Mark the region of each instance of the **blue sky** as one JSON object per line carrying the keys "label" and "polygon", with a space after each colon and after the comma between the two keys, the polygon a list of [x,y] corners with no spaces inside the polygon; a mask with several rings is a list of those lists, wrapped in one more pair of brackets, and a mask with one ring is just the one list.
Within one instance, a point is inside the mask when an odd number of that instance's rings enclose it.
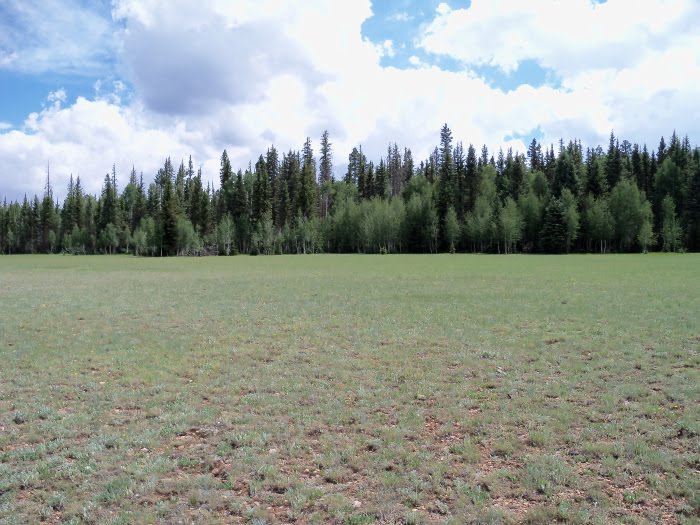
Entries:
{"label": "blue sky", "polygon": [[437,142],[441,125],[447,121],[458,141],[522,151],[534,136],[546,144],[578,137],[587,145],[605,144],[611,129],[624,138],[654,146],[662,134],[689,134],[693,143],[700,134],[700,36],[694,24],[700,16],[700,1],[639,0],[632,11],[627,0],[529,0],[378,1],[310,0],[238,0],[194,3],[189,0],[3,0],[0,7],[0,197],[17,198],[41,189],[46,163],[50,161],[59,193],[70,175],[79,173],[89,191],[98,191],[104,175],[116,162],[119,176],[125,179],[132,165],[149,179],[167,155],[178,159],[192,155],[208,179],[216,182],[221,151],[226,148],[236,166],[245,166],[272,143],[284,150],[299,148],[307,135],[316,142],[325,128],[334,140],[336,175],[341,177],[349,151],[358,144],[375,159],[384,153],[390,140],[413,149],[415,159],[423,159]]}

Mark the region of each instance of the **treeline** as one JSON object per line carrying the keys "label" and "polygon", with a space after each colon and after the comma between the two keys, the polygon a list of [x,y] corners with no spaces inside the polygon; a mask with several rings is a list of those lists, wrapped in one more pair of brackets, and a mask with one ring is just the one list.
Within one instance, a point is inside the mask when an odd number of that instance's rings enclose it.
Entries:
{"label": "treeline", "polygon": [[447,124],[440,132],[440,143],[428,158],[415,165],[410,150],[390,143],[386,156],[373,163],[358,146],[349,154],[347,171],[339,181],[333,175],[332,148],[327,131],[322,135],[318,160],[308,138],[300,151],[279,152],[272,146],[244,171],[234,171],[226,151],[221,155],[220,187],[204,186],[201,169],[195,172],[191,157],[176,168],[168,157],[148,187],[133,168],[127,185],[119,192],[115,167],[105,178],[100,196],[85,194],[79,178],[71,178],[64,203],[55,202],[48,174],[43,196],[0,206],[0,252],[5,253],[132,253],[136,255],[265,254],[335,252],[392,253],[456,252],[529,253],[664,251],[700,250],[700,150],[673,133],[667,145],[663,136],[656,150],[619,140],[611,133],[607,151],[600,147],[583,149],[580,140],[543,148],[534,138],[525,154],[499,151],[494,158],[484,145],[478,153],[472,145],[454,144]]}

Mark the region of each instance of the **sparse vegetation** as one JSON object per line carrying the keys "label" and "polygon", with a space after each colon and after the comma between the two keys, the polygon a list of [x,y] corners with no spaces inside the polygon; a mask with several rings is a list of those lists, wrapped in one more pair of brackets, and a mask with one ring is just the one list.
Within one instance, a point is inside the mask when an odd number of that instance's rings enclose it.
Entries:
{"label": "sparse vegetation", "polygon": [[697,255],[656,254],[619,256],[305,256],[153,259],[127,257],[12,256],[0,258],[0,523],[388,523],[697,523],[700,512],[698,463],[700,426],[700,260]]}

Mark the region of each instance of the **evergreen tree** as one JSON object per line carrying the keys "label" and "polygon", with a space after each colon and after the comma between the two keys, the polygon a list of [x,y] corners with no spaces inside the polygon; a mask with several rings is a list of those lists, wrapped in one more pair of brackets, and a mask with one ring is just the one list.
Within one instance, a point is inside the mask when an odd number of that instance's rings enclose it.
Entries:
{"label": "evergreen tree", "polygon": [[510,196],[515,200],[520,195],[525,177],[525,168],[524,159],[517,154],[514,158],[510,172]]}
{"label": "evergreen tree", "polygon": [[188,214],[189,219],[197,232],[202,238],[208,233],[207,214],[209,199],[203,187],[201,172],[201,168],[190,184]]}
{"label": "evergreen tree", "polygon": [[299,211],[304,218],[308,219],[315,216],[316,202],[316,166],[310,139],[308,136],[303,148],[300,187],[298,199],[299,205]]}
{"label": "evergreen tree", "polygon": [[272,212],[271,194],[269,186],[269,181],[266,164],[261,154],[255,166],[255,181],[253,189],[253,195],[252,218],[253,225],[257,224],[263,217]]}
{"label": "evergreen tree", "polygon": [[161,255],[176,255],[178,250],[177,226],[179,217],[178,212],[179,207],[175,188],[171,178],[166,178],[163,194],[163,202],[161,218],[162,237],[161,250]]}
{"label": "evergreen tree", "polygon": [[244,183],[242,172],[239,169],[236,179],[232,202],[233,202],[233,211],[232,216],[234,220],[236,235],[236,240],[238,244],[238,250],[243,253],[247,252],[250,229],[250,212],[248,192]]}
{"label": "evergreen tree", "polygon": [[578,179],[576,171],[576,164],[575,159],[569,151],[565,150],[560,153],[557,160],[554,178],[552,185],[552,192],[554,196],[560,196],[564,189],[568,189],[573,193],[577,193],[578,185]]}
{"label": "evergreen tree", "polygon": [[319,175],[320,189],[320,216],[323,220],[328,217],[330,213],[333,176],[332,169],[332,151],[329,139],[328,131],[326,129],[321,138],[320,162],[319,167],[320,171]]}
{"label": "evergreen tree", "polygon": [[585,188],[586,192],[598,198],[607,193],[608,189],[607,178],[605,174],[605,169],[603,159],[600,158],[595,150],[589,150],[586,160],[586,183]]}
{"label": "evergreen tree", "polygon": [[395,142],[392,147],[390,143],[387,153],[387,175],[391,197],[400,195],[403,189],[403,185],[404,179],[402,171],[402,160],[398,146]]}
{"label": "evergreen tree", "polygon": [[348,170],[344,178],[345,183],[349,185],[353,184],[358,186],[359,176],[360,154],[357,147],[354,147],[348,157]]}
{"label": "evergreen tree", "polygon": [[388,197],[388,180],[386,164],[384,159],[380,159],[379,165],[377,167],[374,174],[373,181],[374,181],[373,188],[373,196],[379,197],[381,199]]}
{"label": "evergreen tree", "polygon": [[527,157],[529,162],[530,170],[535,171],[542,170],[544,167],[544,162],[542,156],[541,146],[534,137],[527,151]]}
{"label": "evergreen tree", "polygon": [[[452,153],[452,134],[446,123],[441,130],[440,137],[440,154],[437,207],[439,216],[443,227],[444,227],[444,220],[448,209],[455,206],[456,183],[455,178],[455,171]],[[444,239],[444,230],[443,232],[443,241]]]}
{"label": "evergreen tree", "polygon": [[561,200],[557,198],[553,198],[548,205],[545,212],[544,223],[542,231],[540,235],[543,251],[547,253],[564,253],[567,249],[567,234],[565,224],[565,209]]}
{"label": "evergreen tree", "polygon": [[477,163],[476,154],[474,146],[470,143],[467,153],[465,171],[465,190],[467,198],[466,199],[465,213],[473,209],[479,190],[479,173]]}
{"label": "evergreen tree", "polygon": [[463,221],[465,211],[467,204],[466,183],[467,185],[466,174],[466,160],[462,143],[460,142],[455,147],[453,153],[455,188],[454,200],[455,204],[454,208],[457,215],[458,221]]}
{"label": "evergreen tree", "polygon": [[683,209],[684,205],[684,191],[686,183],[684,172],[676,163],[670,154],[661,164],[658,169],[655,176],[655,193],[654,198],[655,204],[654,209],[656,213],[660,213],[662,202],[666,196],[670,196],[673,200],[675,209]]}
{"label": "evergreen tree", "polygon": [[410,148],[404,148],[404,152],[402,166],[403,179],[403,183],[402,188],[405,188],[412,178],[414,174],[414,164],[412,154]]}
{"label": "evergreen tree", "polygon": [[175,189],[177,201],[178,210],[181,214],[185,212],[186,201],[185,196],[185,191],[186,171],[183,159],[178,170],[176,177],[175,185]]}
{"label": "evergreen tree", "polygon": [[55,212],[53,197],[53,192],[50,181],[50,174],[48,168],[44,194],[39,213],[40,235],[40,249],[44,252],[53,252],[56,244],[58,225],[58,217]]}

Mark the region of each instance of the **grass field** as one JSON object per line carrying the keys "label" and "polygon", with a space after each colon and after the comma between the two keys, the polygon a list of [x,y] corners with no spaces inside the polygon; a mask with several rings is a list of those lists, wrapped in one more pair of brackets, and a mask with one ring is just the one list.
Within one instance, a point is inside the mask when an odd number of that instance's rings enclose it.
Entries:
{"label": "grass field", "polygon": [[0,256],[0,523],[425,523],[697,523],[700,512],[700,255],[552,256],[335,256],[318,256],[149,259],[126,257]]}

